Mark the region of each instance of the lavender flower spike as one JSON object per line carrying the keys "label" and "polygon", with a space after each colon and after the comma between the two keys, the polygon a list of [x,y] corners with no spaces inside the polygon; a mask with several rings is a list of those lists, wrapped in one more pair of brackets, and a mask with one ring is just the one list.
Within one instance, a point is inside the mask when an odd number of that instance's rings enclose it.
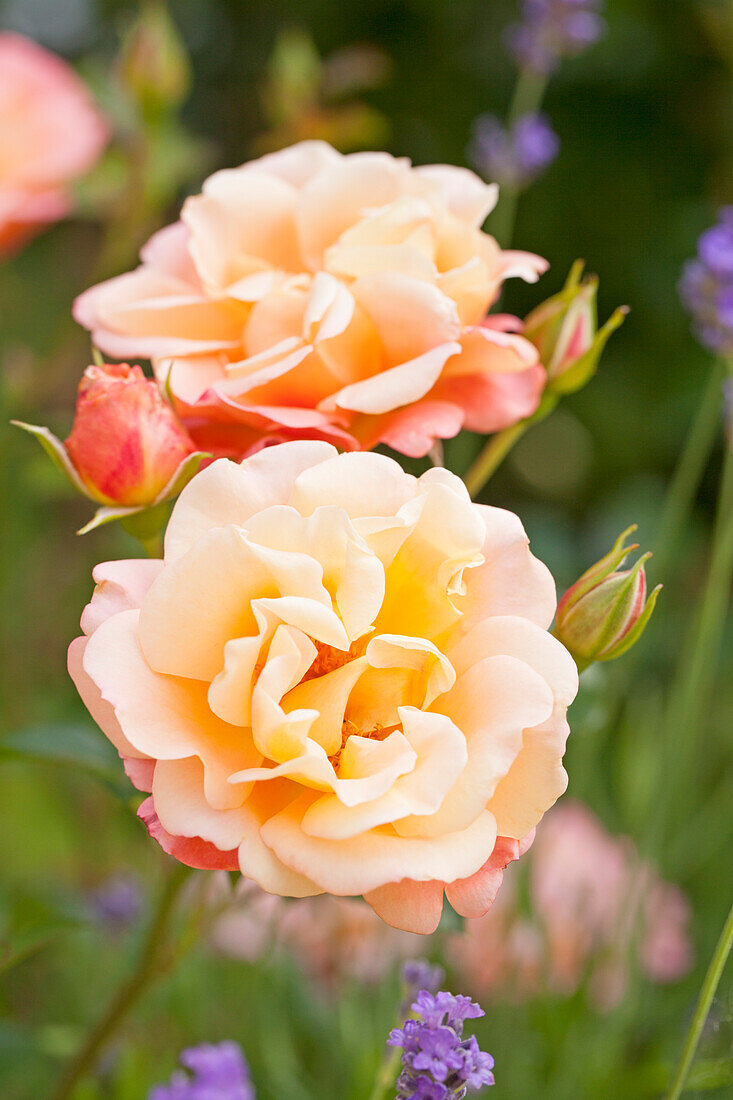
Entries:
{"label": "lavender flower spike", "polygon": [[255,1095],[251,1082],[248,1065],[238,1044],[230,1040],[215,1044],[204,1044],[184,1050],[180,1056],[181,1065],[188,1071],[178,1070],[174,1072],[168,1084],[154,1087],[148,1096],[148,1100],[255,1100]]}
{"label": "lavender flower spike", "polygon": [[494,1084],[493,1068],[494,1061],[490,1054],[481,1051],[474,1035],[467,1039],[461,1038],[465,1021],[485,1015],[479,1005],[462,995],[455,996],[444,991],[433,994],[423,988],[411,1007],[418,1019],[408,1018],[403,1027],[392,1030],[388,1041],[391,1046],[402,1048],[402,1071],[397,1082],[397,1100],[462,1100],[468,1090]]}
{"label": "lavender flower spike", "polygon": [[704,232],[699,238],[697,257],[687,262],[683,269],[678,289],[683,303],[692,316],[695,334],[700,342],[711,351],[725,357],[733,357],[733,206],[726,206],[720,211],[718,223]]}
{"label": "lavender flower spike", "polygon": [[603,34],[605,23],[598,13],[602,0],[524,0],[522,7],[522,22],[509,26],[506,37],[509,48],[521,66],[542,75],[547,75],[555,69],[563,57],[577,55],[596,42]]}
{"label": "lavender flower spike", "polygon": [[515,122],[511,129],[507,129],[496,116],[489,114],[480,115],[473,124],[472,137],[468,152],[469,158],[480,174],[504,187],[521,190],[542,174],[557,157],[561,145],[547,114],[539,112],[524,115]]}

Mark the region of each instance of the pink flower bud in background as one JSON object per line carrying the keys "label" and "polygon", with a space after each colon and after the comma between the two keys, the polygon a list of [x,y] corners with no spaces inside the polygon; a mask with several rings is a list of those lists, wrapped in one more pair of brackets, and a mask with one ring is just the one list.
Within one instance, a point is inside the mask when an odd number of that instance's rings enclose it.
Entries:
{"label": "pink flower bud in background", "polygon": [[64,217],[73,205],[69,185],[89,170],[99,157],[109,137],[108,127],[85,85],[66,62],[25,37],[11,32],[2,32],[0,36],[0,254],[6,254],[19,245],[38,228]]}
{"label": "pink flower bud in background", "polygon": [[123,364],[105,364],[87,367],[79,386],[74,424],[65,446],[69,457],[82,482],[92,498],[104,504],[142,505],[152,503],[169,482],[185,458],[194,451],[192,442],[170,406],[164,401],[155,382],[146,378],[140,367]]}
{"label": "pink flower bud in background", "polygon": [[554,634],[572,654],[581,669],[593,662],[611,660],[625,653],[640,637],[653,611],[661,585],[657,585],[647,600],[644,564],[651,556],[650,552],[642,555],[630,570],[616,571],[630,552],[638,548],[638,544],[624,546],[625,539],[637,527],[633,525],[620,535],[611,551],[582,575],[564,594],[558,603]]}

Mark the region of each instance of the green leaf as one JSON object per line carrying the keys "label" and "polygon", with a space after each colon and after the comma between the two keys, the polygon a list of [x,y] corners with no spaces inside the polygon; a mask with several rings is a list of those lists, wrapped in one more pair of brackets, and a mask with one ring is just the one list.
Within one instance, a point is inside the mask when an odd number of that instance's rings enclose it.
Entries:
{"label": "green leaf", "polygon": [[18,931],[11,935],[0,935],[0,974],[11,969],[36,953],[52,942],[62,933],[78,923],[71,920],[54,920]]}
{"label": "green leaf", "polygon": [[21,760],[71,766],[84,769],[104,783],[119,797],[126,801],[130,800],[130,786],[124,781],[118,754],[109,741],[94,727],[68,724],[32,727],[8,734],[0,738],[0,761]]}

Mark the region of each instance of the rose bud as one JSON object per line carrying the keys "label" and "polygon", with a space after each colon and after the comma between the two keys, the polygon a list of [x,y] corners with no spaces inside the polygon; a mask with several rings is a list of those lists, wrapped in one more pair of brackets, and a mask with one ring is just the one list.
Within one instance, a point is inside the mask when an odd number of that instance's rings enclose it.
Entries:
{"label": "rose bud", "polygon": [[133,513],[148,511],[177,495],[194,474],[207,454],[195,448],[186,430],[160,392],[156,382],[145,377],[140,367],[126,364],[102,363],[87,367],[79,385],[75,415],[71,433],[63,444],[48,428],[12,421],[36,437],[54,462],[79,492],[103,506],[80,533],[85,533],[102,523],[119,518],[126,522]]}
{"label": "rose bud", "polygon": [[523,334],[538,350],[548,378],[548,389],[558,392],[571,392],[586,384],[595,371],[602,351],[609,336],[622,322],[626,312],[625,307],[620,307],[600,330],[597,329],[597,302],[598,279],[593,275],[582,279],[583,261],[576,261],[562,290],[534,309],[526,318]]}
{"label": "rose bud", "polygon": [[87,368],[79,385],[74,423],[65,445],[69,458],[91,497],[104,504],[142,505],[151,503],[167,484],[183,460],[194,451],[191,440],[170,406],[164,401],[155,382],[146,378],[140,367],[123,364],[104,364]]}
{"label": "rose bud", "polygon": [[190,67],[184,43],[164,4],[155,2],[145,6],[132,25],[124,41],[118,67],[120,77],[140,105],[144,115],[153,116],[167,109],[175,108],[186,98],[190,84]]}
{"label": "rose bud", "polygon": [[630,570],[616,571],[630,552],[638,548],[638,544],[623,546],[627,536],[637,528],[634,524],[621,534],[609,553],[584,573],[565,593],[559,601],[553,633],[572,654],[580,670],[595,661],[607,661],[620,656],[633,646],[642,634],[653,611],[661,585],[656,586],[647,600],[644,563],[651,557],[651,553],[644,553]]}

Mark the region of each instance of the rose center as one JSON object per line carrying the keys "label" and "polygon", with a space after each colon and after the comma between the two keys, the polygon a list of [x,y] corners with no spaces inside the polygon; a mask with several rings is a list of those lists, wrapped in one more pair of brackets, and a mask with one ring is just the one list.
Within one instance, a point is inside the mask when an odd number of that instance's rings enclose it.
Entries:
{"label": "rose center", "polygon": [[329,759],[336,771],[347,742],[351,736],[358,736],[375,740],[385,740],[391,733],[402,729],[400,723],[387,726],[377,722],[374,727],[368,730],[359,729],[355,724],[345,718],[342,724],[342,737],[341,746],[335,754],[330,755]]}

